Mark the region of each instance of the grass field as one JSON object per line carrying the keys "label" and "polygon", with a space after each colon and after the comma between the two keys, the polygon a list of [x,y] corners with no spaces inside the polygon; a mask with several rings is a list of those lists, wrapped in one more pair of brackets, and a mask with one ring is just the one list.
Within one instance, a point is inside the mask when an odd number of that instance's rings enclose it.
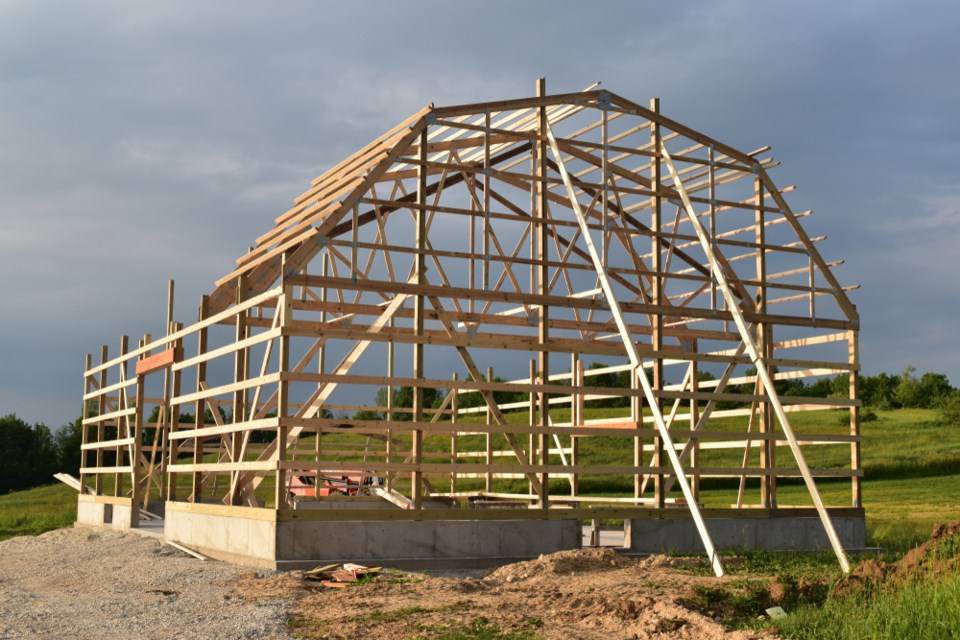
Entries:
{"label": "grass field", "polygon": [[[934,524],[960,520],[960,429],[939,425],[936,412],[928,410],[877,411],[878,420],[863,423],[864,498],[868,531],[868,544],[904,550],[928,535]],[[66,485],[57,484],[0,496],[0,539],[21,535],[33,535],[73,523],[76,512],[76,493]],[[584,440],[582,457],[607,464],[630,463],[632,454],[619,438],[597,437]],[[838,420],[843,418],[838,412],[824,411],[797,415],[795,422],[796,430],[807,432],[839,432]],[[809,463],[814,467],[841,468],[849,464],[848,448],[841,446],[806,448]],[[818,485],[827,504],[841,506],[850,503],[850,482],[819,480]],[[783,505],[810,504],[803,483],[782,481],[778,488],[778,501]],[[702,498],[706,505],[730,503],[731,483],[719,487],[705,480]],[[595,487],[605,493],[620,493],[625,496],[631,487],[629,478],[623,478],[623,486],[610,486],[608,477],[604,485]],[[717,462],[736,466],[741,452],[721,450]],[[748,488],[747,498],[756,500],[755,489]],[[585,478],[583,485],[586,492],[591,488],[590,478]],[[523,414],[512,414],[511,420],[525,419]],[[789,456],[789,451],[781,449],[780,456]],[[597,410],[595,414],[608,413],[614,410]]]}
{"label": "grass field", "polygon": [[[928,537],[935,523],[960,522],[960,429],[939,424],[935,412],[926,410],[877,411],[877,419],[863,424],[864,497],[869,545],[884,547],[886,560],[894,560]],[[777,625],[786,638],[945,638],[960,635],[960,576],[954,575],[948,579],[906,585],[901,588],[845,598],[826,597],[814,602],[797,601],[791,608],[789,617]],[[0,539],[21,535],[33,535],[72,524],[76,516],[76,491],[59,483],[0,496]],[[789,580],[819,580],[828,585],[840,576],[835,559],[829,554],[778,554],[757,552],[748,554],[738,570]],[[598,437],[583,441],[582,456],[604,464],[629,463],[632,453],[619,438]],[[843,416],[839,412],[826,411],[797,415],[795,429],[807,433],[841,433]],[[849,449],[846,445],[807,448],[810,466],[822,468],[843,468],[849,465]],[[821,480],[817,484],[827,504],[838,506],[850,504],[850,482]],[[810,504],[802,482],[780,481],[777,499],[782,506]],[[705,480],[701,496],[706,505],[730,503],[731,482],[724,484]],[[625,477],[622,487],[606,478],[594,488],[607,493],[629,492],[630,480]],[[741,452],[721,451],[716,462],[736,466]],[[748,487],[747,499],[756,501],[756,489]],[[523,414],[514,414],[510,421],[526,419]],[[745,624],[757,624],[755,615]],[[590,480],[585,478],[584,489],[590,488]],[[779,456],[790,456],[784,448]]]}

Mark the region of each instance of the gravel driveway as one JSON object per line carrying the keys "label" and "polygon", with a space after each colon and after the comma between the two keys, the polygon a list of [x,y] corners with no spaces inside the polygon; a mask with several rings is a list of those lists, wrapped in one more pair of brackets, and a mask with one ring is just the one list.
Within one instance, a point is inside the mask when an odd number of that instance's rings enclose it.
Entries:
{"label": "gravel driveway", "polygon": [[150,538],[128,533],[82,528],[65,528],[34,537],[20,537],[0,542],[0,639],[134,639],[201,638],[205,639],[290,638],[285,627],[287,603],[278,600],[251,602],[234,599],[227,584],[241,574],[252,570],[212,561],[200,561]]}

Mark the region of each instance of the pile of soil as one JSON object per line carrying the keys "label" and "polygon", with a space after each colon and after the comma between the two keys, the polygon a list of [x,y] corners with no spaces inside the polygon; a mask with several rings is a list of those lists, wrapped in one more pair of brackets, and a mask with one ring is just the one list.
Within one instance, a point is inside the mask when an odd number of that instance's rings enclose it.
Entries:
{"label": "pile of soil", "polygon": [[687,594],[698,585],[728,584],[733,578],[721,579],[684,570],[701,560],[656,556],[644,560],[620,556],[611,549],[565,551],[502,567],[482,578],[429,577],[421,574],[387,572],[368,582],[337,590],[318,587],[297,573],[261,578],[246,576],[232,585],[237,596],[252,599],[294,593],[292,628],[299,637],[333,639],[372,637],[384,640],[437,637],[455,628],[496,629],[547,639],[594,639],[681,638],[743,640],[777,637],[769,632],[729,630],[716,620],[687,606]]}
{"label": "pile of soil", "polygon": [[834,587],[832,595],[839,596],[876,592],[887,589],[893,589],[909,583],[934,582],[960,574],[960,522],[935,526],[929,540],[910,551],[898,562],[890,563],[873,559],[863,561]]}

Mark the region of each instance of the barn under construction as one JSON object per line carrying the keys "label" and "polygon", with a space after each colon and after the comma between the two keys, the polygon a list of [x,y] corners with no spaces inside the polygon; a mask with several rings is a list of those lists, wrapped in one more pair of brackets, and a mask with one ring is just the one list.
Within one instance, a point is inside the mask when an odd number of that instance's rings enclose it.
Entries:
{"label": "barn under construction", "polygon": [[[580,546],[583,521],[624,521],[624,546],[638,552],[670,549],[705,550],[719,576],[724,547],[832,548],[846,570],[845,546],[863,546],[856,309],[812,239],[772,177],[767,149],[744,153],[662,115],[657,99],[645,106],[595,86],[578,93],[548,95],[541,79],[535,97],[450,107],[428,106],[317,178],[200,301],[196,321],[176,322],[171,282],[165,333],[88,356],[84,376],[83,458],[78,523],[137,528],[142,517],[162,516],[165,538],[214,556],[258,566],[297,567],[324,561],[495,561]],[[843,394],[808,398],[809,383],[826,377],[849,381]]]}

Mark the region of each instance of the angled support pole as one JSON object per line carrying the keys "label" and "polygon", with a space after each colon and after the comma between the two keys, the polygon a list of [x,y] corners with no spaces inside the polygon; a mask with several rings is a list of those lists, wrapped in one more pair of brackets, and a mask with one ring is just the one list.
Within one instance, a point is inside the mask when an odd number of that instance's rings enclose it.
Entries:
{"label": "angled support pole", "polygon": [[589,227],[576,197],[576,193],[570,176],[566,169],[558,143],[552,129],[548,124],[546,133],[569,198],[570,204],[580,226],[583,237],[611,312],[617,326],[627,354],[637,378],[642,386],[645,397],[652,410],[654,420],[677,479],[681,488],[713,569],[717,577],[724,576],[724,571],[708,530],[676,452],[672,437],[666,425],[656,397],[642,365],[640,357],[603,264],[591,237]]}
{"label": "angled support pole", "polygon": [[[823,503],[810,471],[774,386],[772,377],[732,292],[731,285],[718,261],[705,228],[694,210],[685,188],[665,145],[661,142],[660,151],[682,202],[688,218],[696,233],[724,298],[745,346],[748,354],[755,366],[765,392],[776,414],[831,544],[843,571],[849,574],[850,566],[844,550]],[[771,189],[771,193],[780,193],[775,189]]]}

